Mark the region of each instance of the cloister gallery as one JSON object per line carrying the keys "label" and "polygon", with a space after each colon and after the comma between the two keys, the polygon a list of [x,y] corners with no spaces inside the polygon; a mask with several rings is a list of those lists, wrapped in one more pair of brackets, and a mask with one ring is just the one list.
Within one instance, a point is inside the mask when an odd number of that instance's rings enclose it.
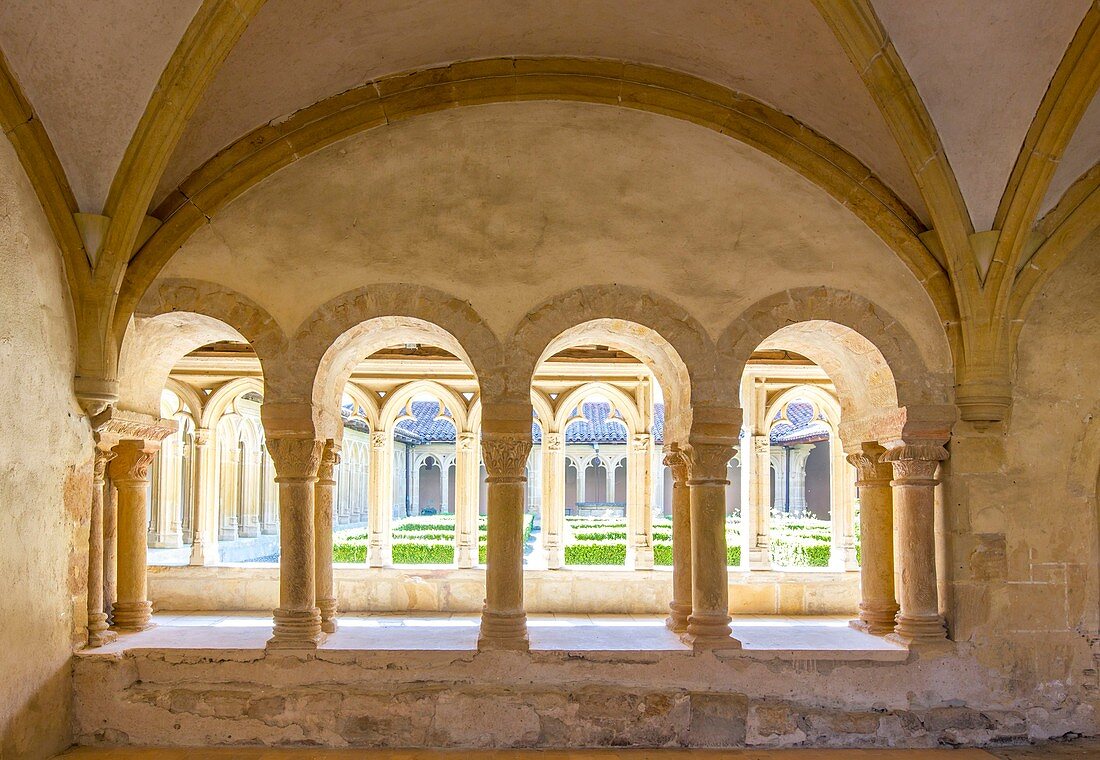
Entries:
{"label": "cloister gallery", "polygon": [[1100,425],[1100,164],[1100,6],[1095,2],[836,0],[563,3],[207,0],[15,3],[0,11],[0,502],[0,757],[48,757],[70,746],[697,747],[992,745],[1096,736],[1100,722]]}

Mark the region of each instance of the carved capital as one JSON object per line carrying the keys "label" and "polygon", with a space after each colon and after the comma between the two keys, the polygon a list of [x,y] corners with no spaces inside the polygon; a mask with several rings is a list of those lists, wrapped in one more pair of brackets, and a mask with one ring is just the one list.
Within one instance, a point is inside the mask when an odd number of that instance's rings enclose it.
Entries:
{"label": "carved capital", "polygon": [[482,433],[482,450],[489,482],[523,482],[525,466],[532,447],[532,441],[529,434],[521,433]]}
{"label": "carved capital", "polygon": [[212,436],[211,434],[211,430],[207,428],[196,428],[193,432],[193,440],[196,447],[202,447],[208,445],[211,441]]}
{"label": "carved capital", "polygon": [[731,444],[713,443],[689,444],[687,450],[689,469],[690,484],[727,484],[728,464],[735,450]]}
{"label": "carved capital", "polygon": [[650,436],[647,434],[635,434],[631,440],[631,452],[635,454],[644,454],[649,452]]}
{"label": "carved capital", "polygon": [[114,450],[115,456],[109,463],[111,479],[117,484],[136,483],[147,484],[149,477],[149,469],[155,457],[156,448],[148,446],[144,441],[134,440],[126,440],[119,443]]}
{"label": "carved capital", "polygon": [[391,434],[383,431],[375,431],[370,433],[370,440],[372,449],[379,450],[385,448],[388,443]]}
{"label": "carved capital", "polygon": [[332,439],[328,439],[324,443],[318,467],[318,480],[322,482],[326,482],[330,483],[334,482],[334,473],[335,467],[340,461],[339,444],[336,444]]}
{"label": "carved capital", "polygon": [[544,445],[550,452],[559,452],[564,450],[564,434],[559,432],[552,432],[550,433],[543,433],[543,439]]}
{"label": "carved capital", "polygon": [[462,432],[457,434],[456,443],[457,451],[461,453],[470,453],[476,451],[476,446],[478,437],[476,433],[472,432]]}
{"label": "carved capital", "polygon": [[111,407],[94,419],[92,423],[97,432],[104,438],[145,440],[143,441],[159,442],[175,433],[179,424],[174,420],[156,418],[138,413],[124,411]]}
{"label": "carved capital", "polygon": [[679,486],[686,485],[689,474],[689,462],[687,454],[682,450],[678,448],[666,450],[662,460],[664,465],[669,467],[673,476],[674,483]]}
{"label": "carved capital", "polygon": [[324,445],[323,441],[310,438],[269,438],[267,440],[267,448],[272,457],[277,474],[276,482],[309,480],[316,479],[321,457],[322,449]]}
{"label": "carved capital", "polygon": [[939,463],[947,459],[949,455],[945,448],[938,441],[900,445],[890,449],[881,457],[881,461],[891,463],[893,467],[894,485],[917,485],[934,486],[937,482],[934,477]]}
{"label": "carved capital", "polygon": [[102,486],[105,480],[107,464],[117,456],[116,452],[98,445],[95,447],[93,471],[93,482],[95,486]]}
{"label": "carved capital", "polygon": [[767,435],[752,435],[752,444],[754,453],[761,455],[770,453],[771,446],[770,437]]}
{"label": "carved capital", "polygon": [[847,455],[847,460],[857,471],[857,479],[856,486],[860,488],[873,487],[888,487],[893,474],[891,464],[882,461],[881,457],[886,452],[883,448],[873,443],[862,445],[861,451]]}

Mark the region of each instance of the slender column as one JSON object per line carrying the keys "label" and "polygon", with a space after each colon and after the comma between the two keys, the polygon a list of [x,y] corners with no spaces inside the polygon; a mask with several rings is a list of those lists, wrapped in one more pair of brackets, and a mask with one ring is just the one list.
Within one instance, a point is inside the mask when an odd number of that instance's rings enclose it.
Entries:
{"label": "slender column", "polygon": [[220,530],[219,535],[219,541],[232,541],[236,539],[238,534],[238,483],[239,451],[238,444],[234,441],[219,442],[220,455],[219,470]]}
{"label": "slender column", "polygon": [[204,428],[197,428],[194,432],[194,459],[192,469],[191,505],[192,513],[192,540],[189,564],[196,566],[204,565],[218,560],[217,531],[213,529],[216,519],[216,502],[213,496],[215,485],[214,481],[213,450],[211,443],[211,430]]}
{"label": "slender column", "polygon": [[892,482],[895,519],[897,524],[902,583],[899,600],[900,606],[895,634],[898,639],[908,642],[921,641],[935,642],[946,638],[946,628],[938,607],[934,527],[936,472],[940,462],[947,459],[948,453],[940,442],[922,442],[891,447],[881,459],[892,464],[894,477]]}
{"label": "slender column", "polygon": [[672,442],[667,448],[663,463],[670,468],[673,478],[672,503],[673,597],[670,606],[670,613],[666,621],[666,627],[677,633],[685,633],[692,610],[692,560],[690,498],[688,479],[689,462],[686,453]]}
{"label": "slender column", "polygon": [[108,620],[113,624],[113,608],[117,598],[117,536],[118,496],[117,489],[110,477],[110,467],[108,466],[108,479],[105,484],[103,510],[103,589],[104,611],[108,616]]}
{"label": "slender column", "polygon": [[456,524],[456,562],[459,568],[472,568],[478,564],[478,471],[477,432],[459,432],[456,440],[455,503],[454,507]]}
{"label": "slender column", "polygon": [[333,583],[333,508],[335,492],[334,468],[340,462],[340,446],[332,439],[327,439],[324,444],[318,470],[318,477],[315,487],[315,505],[314,516],[316,601],[321,614],[321,629],[326,633],[335,633],[337,626],[337,605]]}
{"label": "slender column", "polygon": [[118,634],[109,630],[108,617],[105,611],[103,573],[104,545],[103,517],[104,505],[105,473],[108,462],[116,455],[98,440],[94,450],[93,477],[89,525],[89,536],[87,600],[88,621],[87,626],[89,648],[99,647],[115,639]]}
{"label": "slender column", "polygon": [[854,518],[854,480],[852,466],[845,457],[842,446],[836,437],[832,437],[829,442],[830,456],[831,543],[830,568],[839,571],[858,571],[859,565],[856,550]]}
{"label": "slender column", "polygon": [[542,531],[542,540],[548,569],[560,569],[564,564],[565,486],[564,434],[560,432],[544,432],[542,438],[541,452],[543,459]]}
{"label": "slender column", "polygon": [[146,440],[123,440],[115,448],[116,456],[110,463],[111,476],[118,493],[117,526],[118,531],[117,576],[117,600],[113,606],[113,618],[115,627],[122,630],[140,630],[150,627],[152,606],[147,597],[146,531],[148,508],[149,469],[155,456],[158,442]]}
{"label": "slender column", "polygon": [[778,512],[786,511],[787,505],[787,485],[788,481],[787,458],[785,451],[781,448],[777,448],[775,458],[771,459],[769,451],[770,462],[774,464],[774,487],[772,491],[772,509]]}
{"label": "slender column", "polygon": [[179,548],[182,544],[178,516],[180,508],[179,499],[181,490],[180,486],[182,443],[179,437],[174,435],[165,439],[160,448],[157,472],[156,496],[150,505],[150,511],[147,540],[148,546],[154,548]]}
{"label": "slender column", "polygon": [[649,504],[651,485],[650,459],[651,455],[651,436],[647,434],[637,434],[630,439],[627,461],[627,520],[629,540],[627,546],[627,566],[639,570],[652,570],[654,565],[652,530],[652,514]]}
{"label": "slender column", "polygon": [[482,432],[482,450],[487,471],[488,497],[486,595],[478,644],[479,650],[492,649],[527,650],[529,646],[523,598],[523,546],[522,535],[525,480],[524,469],[532,444],[529,430],[525,433]]}
{"label": "slender column", "polygon": [[321,615],[316,603],[315,582],[314,493],[323,442],[310,438],[268,438],[268,446],[275,464],[280,492],[280,607],[274,611],[274,631],[267,648],[313,649],[324,641],[325,635],[321,629]]}
{"label": "slender column", "polygon": [[263,495],[261,507],[261,534],[266,535],[275,535],[278,531],[278,485],[275,479],[275,469],[269,455],[265,444],[261,451],[261,460],[262,476],[264,480]]}
{"label": "slender column", "polygon": [[586,473],[588,466],[588,460],[578,459],[576,464],[577,474],[576,484],[577,494],[577,503],[587,502],[586,493]]}
{"label": "slender column", "polygon": [[877,443],[863,443],[859,452],[848,455],[848,462],[857,469],[861,508],[860,529],[862,553],[860,613],[858,619],[851,622],[852,627],[877,635],[893,632],[898,608],[894,587],[893,534],[893,497],[890,483],[892,474],[892,465],[879,461],[884,451]]}
{"label": "slender column", "polygon": [[419,514],[421,505],[420,502],[420,477],[422,461],[414,457],[412,463],[409,477],[410,502],[412,509],[412,514]]}
{"label": "slender column", "polygon": [[790,447],[790,508],[792,513],[799,516],[805,515],[807,508],[805,494],[806,472],[806,464],[809,456],[814,447],[814,444],[798,444]]}
{"label": "slender column", "polygon": [[615,501],[615,472],[617,468],[615,464],[609,459],[605,459],[605,495],[604,502],[610,503]]}
{"label": "slender column", "polygon": [[753,435],[745,437],[749,442],[749,454],[741,458],[742,517],[743,521],[742,550],[742,566],[752,570],[769,569],[771,565],[770,544],[770,514],[771,498],[769,478],[770,472],[770,441],[768,435]]}
{"label": "slender column", "polygon": [[725,527],[725,494],[728,461],[732,454],[732,445],[719,443],[693,443],[688,447],[690,512],[692,557],[692,610],[683,639],[696,649],[739,648],[742,644],[731,636],[728,594],[728,578]]}
{"label": "slender column", "polygon": [[441,514],[446,514],[449,510],[453,510],[453,505],[449,505],[449,487],[450,476],[449,474],[450,464],[442,458],[438,459],[440,470],[440,499],[437,511]]}
{"label": "slender column", "polygon": [[371,486],[369,492],[369,529],[368,564],[372,567],[382,567],[392,564],[391,526],[392,522],[393,502],[394,447],[392,431],[375,431],[370,434],[371,446],[371,465],[370,472]]}

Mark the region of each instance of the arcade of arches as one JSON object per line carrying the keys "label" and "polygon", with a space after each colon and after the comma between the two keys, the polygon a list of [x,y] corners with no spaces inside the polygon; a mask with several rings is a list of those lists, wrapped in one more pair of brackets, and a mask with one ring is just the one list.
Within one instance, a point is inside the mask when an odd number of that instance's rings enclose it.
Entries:
{"label": "arcade of arches", "polygon": [[987,745],[1100,733],[1100,308],[1100,4],[1084,0],[942,3],[836,0],[560,3],[222,0],[40,4],[16,0],[0,6],[0,372],[0,757],[46,757],[72,744],[456,747]]}

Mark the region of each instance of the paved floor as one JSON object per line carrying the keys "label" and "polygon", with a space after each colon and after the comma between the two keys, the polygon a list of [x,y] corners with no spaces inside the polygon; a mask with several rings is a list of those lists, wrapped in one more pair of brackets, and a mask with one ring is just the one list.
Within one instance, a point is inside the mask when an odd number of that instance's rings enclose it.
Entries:
{"label": "paved floor", "polygon": [[795,749],[789,750],[573,750],[569,751],[537,750],[472,751],[466,750],[400,750],[396,751],[241,748],[203,749],[104,749],[76,748],[65,753],[60,757],[93,760],[326,760],[500,760],[847,760],[1027,760],[1041,758],[1048,760],[1097,760],[1100,756],[1100,741],[998,749],[832,750]]}
{"label": "paved floor", "polygon": [[[859,659],[904,660],[907,655],[905,648],[850,628],[846,617],[738,616],[733,622],[734,635],[743,642],[745,649],[762,656],[799,652]],[[328,638],[323,648],[335,650],[445,650],[464,651],[475,650],[480,619],[477,613],[383,614],[342,614],[338,632]],[[531,649],[561,651],[684,651],[688,648],[664,626],[662,615],[577,615],[531,614],[528,621]],[[253,612],[162,612],[154,615],[155,628],[122,636],[116,642],[86,653],[113,653],[133,648],[198,649],[262,649],[271,634],[271,616]]]}

